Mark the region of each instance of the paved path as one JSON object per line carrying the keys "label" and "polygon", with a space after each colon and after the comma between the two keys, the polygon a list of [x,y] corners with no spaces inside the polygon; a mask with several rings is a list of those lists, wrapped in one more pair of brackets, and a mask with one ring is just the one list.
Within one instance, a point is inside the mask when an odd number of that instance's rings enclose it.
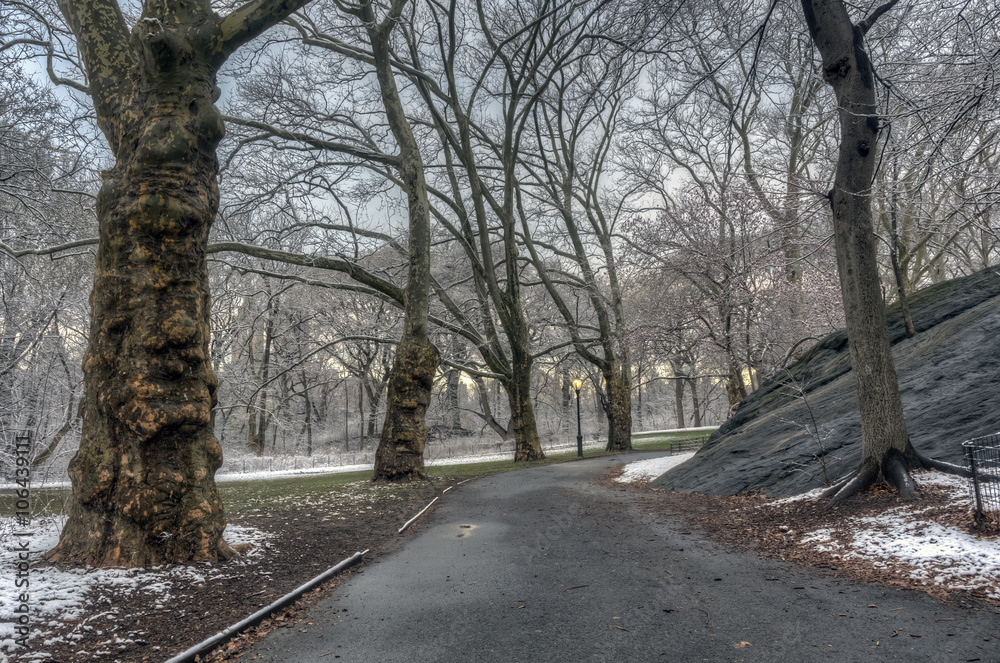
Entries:
{"label": "paved path", "polygon": [[[635,506],[634,496],[598,485],[594,480],[610,466],[625,461],[603,458],[538,468],[479,479],[448,493],[401,551],[364,568],[311,611],[307,624],[274,632],[258,645],[248,660],[306,663],[498,661],[761,662],[1000,661],[1000,620],[995,610],[973,611],[946,606],[925,595],[827,577],[813,571],[729,550],[705,540],[667,517],[653,517]],[[635,454],[628,461],[658,454]]]}

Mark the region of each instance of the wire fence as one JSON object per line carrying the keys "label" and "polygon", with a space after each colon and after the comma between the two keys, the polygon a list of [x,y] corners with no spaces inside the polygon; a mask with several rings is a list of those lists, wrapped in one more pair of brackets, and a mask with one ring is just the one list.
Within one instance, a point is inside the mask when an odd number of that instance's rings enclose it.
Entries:
{"label": "wire fence", "polygon": [[1000,465],[1000,433],[971,439],[963,443],[966,461],[971,473],[970,488],[975,504],[975,519],[978,524],[989,521],[995,524],[1000,522]]}

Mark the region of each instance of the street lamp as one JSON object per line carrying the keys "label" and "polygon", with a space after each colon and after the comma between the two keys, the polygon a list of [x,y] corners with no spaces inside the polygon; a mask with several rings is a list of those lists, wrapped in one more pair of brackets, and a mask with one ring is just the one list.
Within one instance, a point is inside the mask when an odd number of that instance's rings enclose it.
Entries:
{"label": "street lamp", "polygon": [[572,383],[576,393],[577,409],[577,414],[578,432],[577,437],[578,457],[583,457],[583,451],[581,427],[580,408],[580,391],[583,384],[582,380],[578,378],[573,380]]}

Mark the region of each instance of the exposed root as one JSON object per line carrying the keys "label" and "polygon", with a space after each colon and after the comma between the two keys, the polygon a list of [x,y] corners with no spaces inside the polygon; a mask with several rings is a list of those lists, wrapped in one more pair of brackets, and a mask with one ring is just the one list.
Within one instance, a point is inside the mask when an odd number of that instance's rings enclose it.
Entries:
{"label": "exposed root", "polygon": [[819,497],[821,499],[827,499],[831,498],[835,495],[845,486],[859,473],[856,470],[838,480],[831,486],[822,492]]}
{"label": "exposed root", "polygon": [[[963,466],[945,462],[918,454],[917,456],[924,469],[938,471],[944,473],[970,478],[974,477],[971,470]],[[1000,482],[1000,476],[992,474],[981,473],[977,473],[976,478],[981,481],[992,482]]]}
{"label": "exposed root", "polygon": [[[822,493],[820,498],[828,498],[831,505],[835,505],[878,483],[883,483],[897,490],[904,499],[920,499],[920,492],[911,474],[911,469],[931,469],[967,477],[972,475],[966,468],[948,463],[944,463],[916,454],[905,454],[892,450],[881,463],[881,467],[874,465],[861,468]],[[992,475],[989,480],[998,480]]]}
{"label": "exposed root", "polygon": [[920,494],[906,464],[902,455],[897,453],[893,453],[885,460],[883,473],[887,481],[898,489],[900,496],[906,499],[920,499]]}
{"label": "exposed root", "polygon": [[224,539],[220,538],[219,540],[217,549],[219,559],[227,561],[241,558],[240,553],[233,549]]}
{"label": "exposed root", "polygon": [[841,488],[833,494],[828,505],[833,506],[846,499],[853,496],[874,484],[878,475],[874,468],[862,468]]}
{"label": "exposed root", "polygon": [[971,477],[972,475],[969,469],[965,467],[941,461],[922,455],[918,453],[917,457],[924,469],[938,471],[949,474],[952,474],[964,477]]}
{"label": "exposed root", "polygon": [[387,484],[397,484],[402,483],[427,481],[428,477],[423,468],[414,467],[406,471],[377,471],[373,476],[372,483]]}

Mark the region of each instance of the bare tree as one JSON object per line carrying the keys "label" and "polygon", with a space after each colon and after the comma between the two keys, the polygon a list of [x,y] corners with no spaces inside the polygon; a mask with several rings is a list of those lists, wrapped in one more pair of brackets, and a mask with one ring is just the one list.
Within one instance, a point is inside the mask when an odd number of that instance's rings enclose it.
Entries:
{"label": "bare tree", "polygon": [[836,92],[841,129],[840,146],[834,186],[829,195],[833,213],[836,250],[852,365],[857,384],[862,428],[862,450],[860,468],[825,492],[836,503],[874,484],[883,482],[896,488],[906,498],[919,496],[909,472],[911,468],[948,467],[920,456],[909,442],[890,344],[881,289],[871,211],[871,190],[878,152],[876,148],[881,125],[876,106],[874,70],[863,40],[876,21],[896,4],[894,0],[876,8],[868,17],[854,25],[842,0],[803,0],[802,4],[811,36],[823,58],[823,76]]}

